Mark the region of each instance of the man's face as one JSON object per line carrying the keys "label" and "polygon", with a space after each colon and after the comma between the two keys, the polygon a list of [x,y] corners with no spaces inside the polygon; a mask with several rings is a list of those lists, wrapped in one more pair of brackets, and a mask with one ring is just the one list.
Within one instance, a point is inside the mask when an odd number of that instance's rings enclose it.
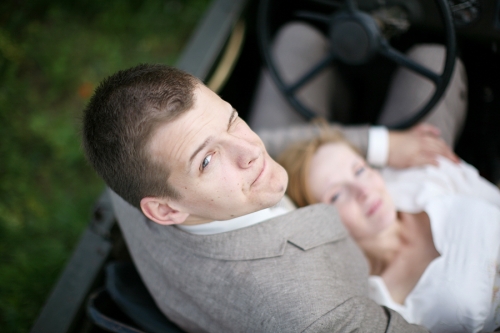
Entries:
{"label": "man's face", "polygon": [[186,112],[178,119],[159,128],[153,137],[149,146],[150,153],[156,160],[166,164],[170,172],[169,183],[181,194],[181,198],[170,202],[172,208],[189,214],[184,224],[196,224],[209,222],[215,220],[225,220],[240,216],[273,206],[283,197],[288,181],[286,171],[269,156],[261,140],[238,115],[231,105],[203,85],[198,85],[194,93],[195,101],[194,108]]}

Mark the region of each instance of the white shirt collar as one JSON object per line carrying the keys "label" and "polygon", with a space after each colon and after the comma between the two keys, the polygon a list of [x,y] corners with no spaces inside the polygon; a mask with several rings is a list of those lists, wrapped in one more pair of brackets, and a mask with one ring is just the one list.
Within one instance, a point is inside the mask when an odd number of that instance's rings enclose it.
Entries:
{"label": "white shirt collar", "polygon": [[289,198],[285,196],[279,203],[272,207],[268,208],[249,214],[232,219],[223,221],[217,221],[196,225],[175,225],[180,229],[189,233],[197,235],[211,235],[235,230],[247,227],[264,221],[287,213],[295,209],[296,208]]}

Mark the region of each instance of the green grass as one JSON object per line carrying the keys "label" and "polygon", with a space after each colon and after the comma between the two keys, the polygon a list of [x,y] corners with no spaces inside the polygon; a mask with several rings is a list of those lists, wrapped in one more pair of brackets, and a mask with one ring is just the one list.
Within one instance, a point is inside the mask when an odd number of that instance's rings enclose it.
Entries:
{"label": "green grass", "polygon": [[119,0],[95,1],[83,0],[65,1],[61,0],[27,1],[3,0],[0,4],[0,332],[27,332],[31,326],[89,219],[92,206],[104,186],[86,163],[80,145],[80,122],[81,112],[96,85],[105,77],[119,70],[144,62],[173,64],[194,26],[208,5],[208,0]]}

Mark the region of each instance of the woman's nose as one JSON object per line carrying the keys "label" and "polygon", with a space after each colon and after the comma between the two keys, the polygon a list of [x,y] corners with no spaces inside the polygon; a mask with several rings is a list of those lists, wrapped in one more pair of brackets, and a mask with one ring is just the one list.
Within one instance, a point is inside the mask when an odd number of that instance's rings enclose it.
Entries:
{"label": "woman's nose", "polygon": [[368,187],[362,184],[356,184],[355,189],[356,187],[356,195],[358,199],[358,200],[363,201],[368,197],[368,193],[369,191]]}

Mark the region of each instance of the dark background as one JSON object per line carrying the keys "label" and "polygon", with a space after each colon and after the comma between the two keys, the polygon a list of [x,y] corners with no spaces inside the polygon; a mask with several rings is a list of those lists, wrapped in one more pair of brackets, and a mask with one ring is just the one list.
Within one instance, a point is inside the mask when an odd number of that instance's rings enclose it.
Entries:
{"label": "dark background", "polygon": [[81,112],[97,84],[105,77],[119,70],[144,62],[174,64],[183,46],[208,4],[209,0],[75,0],[71,1],[55,0],[1,0],[0,5],[0,332],[25,332],[29,330],[90,217],[93,204],[104,186],[87,164],[80,148],[80,122]]}

